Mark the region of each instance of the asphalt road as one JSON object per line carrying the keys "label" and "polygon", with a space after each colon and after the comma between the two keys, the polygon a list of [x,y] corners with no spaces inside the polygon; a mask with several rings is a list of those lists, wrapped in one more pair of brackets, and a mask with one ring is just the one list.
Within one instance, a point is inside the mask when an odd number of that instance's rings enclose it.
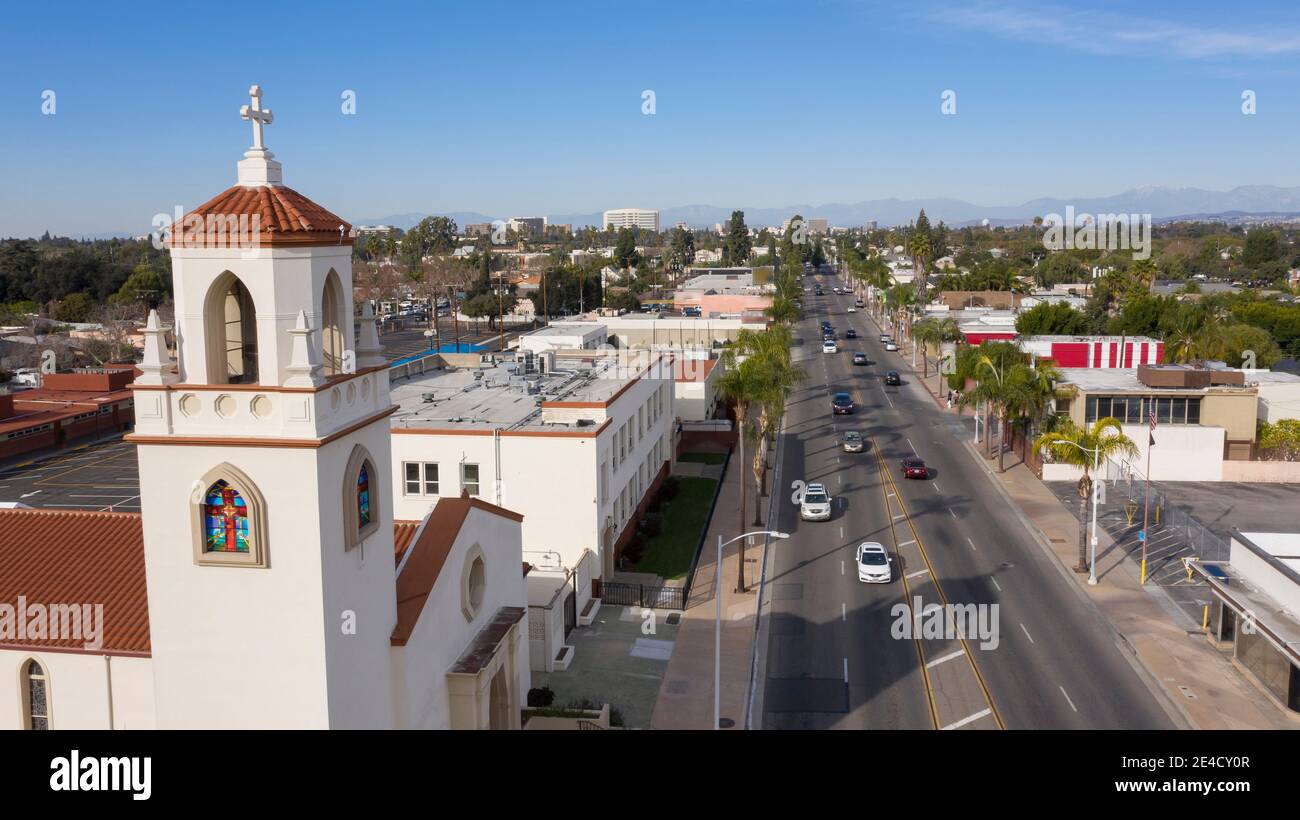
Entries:
{"label": "asphalt road", "polygon": [[[825,296],[807,294],[794,355],[809,376],[791,400],[782,443],[776,520],[768,524],[792,534],[789,540],[773,542],[769,581],[772,586],[771,620],[763,663],[761,727],[768,728],[1172,728],[1175,724],[1144,682],[1114,634],[1043,551],[962,444],[966,432],[956,418],[940,410],[924,388],[909,379],[900,359],[878,342],[879,331],[865,312],[847,313],[853,298],[831,294],[832,278],[824,275]],[[895,637],[899,619],[895,606],[921,596],[923,604],[998,605],[982,610],[997,642],[938,638]],[[801,522],[791,498],[793,480],[823,482],[836,500],[830,522]],[[882,542],[894,557],[894,582],[880,586],[857,581],[854,549],[863,541]],[[916,453],[932,468],[930,480],[903,480],[900,459]],[[868,453],[848,454],[839,448],[840,435],[851,428],[871,438]],[[839,354],[821,354],[819,321],[828,317],[841,338]],[[855,415],[832,417],[829,397],[838,390],[848,390],[856,400]],[[892,368],[904,374],[902,386],[885,388],[883,375]],[[866,352],[870,365],[853,366],[852,352]],[[860,338],[843,339],[850,325]]]}

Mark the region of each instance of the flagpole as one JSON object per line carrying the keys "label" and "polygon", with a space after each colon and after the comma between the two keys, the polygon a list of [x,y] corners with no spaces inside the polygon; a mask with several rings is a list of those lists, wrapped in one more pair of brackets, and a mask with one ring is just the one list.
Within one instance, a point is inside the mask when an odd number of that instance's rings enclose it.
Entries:
{"label": "flagpole", "polygon": [[1154,408],[1150,414],[1149,440],[1147,454],[1144,489],[1144,516],[1142,534],[1142,552],[1140,574],[1140,585],[1144,585],[1146,578],[1147,551],[1149,519],[1149,496],[1151,451],[1154,445],[1154,430],[1156,422]]}

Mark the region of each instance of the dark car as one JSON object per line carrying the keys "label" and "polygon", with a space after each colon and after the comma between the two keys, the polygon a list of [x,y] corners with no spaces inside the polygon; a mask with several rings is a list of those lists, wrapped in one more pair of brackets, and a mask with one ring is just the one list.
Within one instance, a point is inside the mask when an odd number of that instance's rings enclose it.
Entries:
{"label": "dark car", "polygon": [[852,364],[861,366],[869,364],[866,354],[862,352],[855,352],[853,355]]}
{"label": "dark car", "polygon": [[896,386],[901,385],[901,380],[899,372],[890,370],[885,375],[885,384],[891,386]]}
{"label": "dark car", "polygon": [[929,476],[929,471],[922,459],[918,457],[910,457],[903,459],[901,465],[904,477],[909,478],[927,479]]}
{"label": "dark car", "polygon": [[857,337],[856,331],[852,328],[848,328],[845,335],[847,339],[856,339]]}
{"label": "dark car", "polygon": [[854,404],[852,398],[847,392],[839,392],[834,394],[832,401],[832,406],[833,414],[853,414]]}

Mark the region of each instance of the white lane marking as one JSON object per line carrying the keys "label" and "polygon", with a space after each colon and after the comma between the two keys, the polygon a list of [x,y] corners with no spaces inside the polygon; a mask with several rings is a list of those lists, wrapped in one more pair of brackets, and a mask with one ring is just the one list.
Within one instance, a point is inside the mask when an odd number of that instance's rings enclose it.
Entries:
{"label": "white lane marking", "polygon": [[922,569],[915,572],[911,573],[906,576],[907,579],[910,580],[928,573],[929,569]]}
{"label": "white lane marking", "polygon": [[888,493],[887,491],[887,496],[892,498],[896,497],[895,493],[891,491],[889,491]]}
{"label": "white lane marking", "polygon": [[1022,630],[1026,636],[1032,643],[1036,643],[1035,642],[1025,626],[1021,623],[1019,625]]}
{"label": "white lane marking", "polygon": [[955,513],[952,509],[953,508],[948,508],[948,510],[950,514],[955,520],[957,517]]}
{"label": "white lane marking", "polygon": [[843,659],[844,679],[844,683],[847,684],[849,683],[848,660],[846,656]]}
{"label": "white lane marking", "polygon": [[844,575],[845,573],[845,563],[842,559],[841,564],[841,574]]}
{"label": "white lane marking", "polygon": [[917,453],[916,449],[910,440],[910,438],[906,439],[909,445],[913,450],[914,454],[918,454]]}
{"label": "white lane marking", "polygon": [[893,520],[898,520],[906,517],[906,515],[904,514],[897,514],[893,516]]}
{"label": "white lane marking", "polygon": [[843,527],[840,527],[840,539],[843,540],[844,536],[844,531]]}
{"label": "white lane marking", "polygon": [[932,485],[936,491],[937,492],[941,494],[941,491],[937,482],[933,482]]}
{"label": "white lane marking", "polygon": [[913,538],[908,540],[897,544],[899,548],[917,543]]}
{"label": "white lane marking", "polygon": [[960,657],[964,654],[963,650],[957,650],[949,654],[933,660],[926,664],[926,668],[933,668],[947,661]]}
{"label": "white lane marking", "polygon": [[991,709],[985,708],[979,712],[943,727],[941,730],[949,730],[956,729],[991,714]]}
{"label": "white lane marking", "polygon": [[42,492],[42,490],[38,490],[33,492],[20,495],[20,498],[27,498],[33,496]]}
{"label": "white lane marking", "polygon": [[1063,686],[1059,686],[1060,690],[1073,710],[1078,714],[1078,710],[1073,703]]}
{"label": "white lane marking", "polygon": [[842,621],[847,621],[847,610],[846,603],[842,603]]}
{"label": "white lane marking", "polygon": [[1000,586],[997,582],[995,578],[990,577],[990,580],[997,590],[1000,592],[1002,591]]}
{"label": "white lane marking", "polygon": [[977,550],[973,542],[970,537],[967,537],[967,539],[968,543],[973,551],[977,551]]}
{"label": "white lane marking", "polygon": [[837,476],[837,484],[843,485],[842,484],[842,476]]}

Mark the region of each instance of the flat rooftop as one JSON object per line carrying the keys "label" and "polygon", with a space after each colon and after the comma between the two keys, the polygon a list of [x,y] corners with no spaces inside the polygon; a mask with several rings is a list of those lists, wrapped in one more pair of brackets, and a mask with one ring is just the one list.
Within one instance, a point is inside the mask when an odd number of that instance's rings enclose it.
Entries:
{"label": "flat rooftop", "polygon": [[[1280,377],[1276,379],[1268,378],[1261,380],[1258,373],[1246,372],[1245,385],[1212,385],[1208,387],[1152,387],[1142,383],[1137,376],[1137,368],[1061,368],[1059,382],[1073,384],[1086,393],[1105,391],[1117,392],[1203,394],[1228,390],[1241,390],[1253,387],[1252,382],[1266,381],[1289,382],[1293,380],[1283,378],[1286,374],[1271,374]],[[1295,382],[1300,382],[1300,377],[1295,377]]]}
{"label": "flat rooftop", "polygon": [[546,336],[551,337],[555,336],[566,337],[599,332],[605,329],[605,324],[593,322],[554,322],[544,327],[524,335],[533,336]]}
{"label": "flat rooftop", "polygon": [[[572,405],[605,404],[650,366],[646,359],[634,357],[631,363],[623,357],[611,355],[576,356],[559,353],[553,372],[525,372],[524,361],[505,360],[491,366],[432,371],[391,388],[391,398],[399,408],[390,419],[392,428],[441,428],[461,430],[563,430],[599,426],[574,422],[572,413],[567,414],[560,424],[544,416],[542,402]],[[604,420],[600,408],[590,408],[592,419]],[[672,379],[672,370],[665,375]]]}
{"label": "flat rooftop", "polygon": [[1292,532],[1241,532],[1242,536],[1280,562],[1295,572],[1300,573],[1300,533]]}

